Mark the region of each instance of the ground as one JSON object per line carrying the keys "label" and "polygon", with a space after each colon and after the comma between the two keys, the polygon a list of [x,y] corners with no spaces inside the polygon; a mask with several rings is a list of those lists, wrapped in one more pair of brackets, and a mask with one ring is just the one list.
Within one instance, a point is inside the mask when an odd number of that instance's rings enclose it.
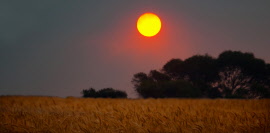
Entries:
{"label": "ground", "polygon": [[217,133],[228,132],[252,132],[250,133],[270,132],[270,99],[250,100],[201,99],[102,99],[80,98],[66,97],[68,98],[48,97],[44,97],[4,96],[0,98],[0,133],[11,132],[50,132],[54,133],[63,132],[71,132],[110,133],[121,132],[126,133],[149,132],[153,133],[160,132],[176,133],[181,132],[202,132],[206,133],[213,132]]}

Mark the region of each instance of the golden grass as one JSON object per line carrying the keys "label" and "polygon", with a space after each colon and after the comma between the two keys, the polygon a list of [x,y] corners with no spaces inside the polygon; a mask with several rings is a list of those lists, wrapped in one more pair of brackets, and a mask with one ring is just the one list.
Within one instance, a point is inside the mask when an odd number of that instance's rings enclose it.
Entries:
{"label": "golden grass", "polygon": [[201,132],[206,133],[213,132],[218,133],[227,132],[231,133],[236,132],[250,132],[254,133],[265,132],[270,132],[270,99],[254,100],[231,100],[189,99],[139,99],[135,100],[127,99],[88,99],[78,98],[34,97],[10,96],[8,97],[0,97],[0,132],[53,132],[57,133],[64,132],[88,132],[93,133],[98,132],[107,133],[124,132],[122,133],[141,132],[160,132],[164,133],[185,132]]}

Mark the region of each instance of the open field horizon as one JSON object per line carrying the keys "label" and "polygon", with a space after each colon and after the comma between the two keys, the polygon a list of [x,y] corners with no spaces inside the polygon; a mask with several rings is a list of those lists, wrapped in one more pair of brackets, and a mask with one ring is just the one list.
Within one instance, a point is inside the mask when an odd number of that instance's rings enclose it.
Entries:
{"label": "open field horizon", "polygon": [[95,99],[89,98],[79,98],[69,97],[65,98],[53,97],[23,96],[0,96],[0,118],[2,122],[0,124],[0,132],[75,132],[149,132],[153,133],[158,132],[241,132],[270,132],[270,99],[256,99],[250,100],[245,99],[241,100],[235,99],[105,99],[99,98]]}
{"label": "open field horizon", "polygon": [[270,25],[270,0],[248,1],[180,0],[90,0],[84,1],[68,0],[64,2],[60,0],[48,0],[44,1],[2,0],[0,4],[0,127],[0,133],[166,133],[270,133]]}

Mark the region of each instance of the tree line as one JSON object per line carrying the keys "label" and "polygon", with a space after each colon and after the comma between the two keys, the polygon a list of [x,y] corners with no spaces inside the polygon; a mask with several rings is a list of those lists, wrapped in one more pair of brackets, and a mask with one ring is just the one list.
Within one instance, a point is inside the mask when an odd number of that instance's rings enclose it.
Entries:
{"label": "tree line", "polygon": [[178,59],[172,59],[165,64],[161,70],[151,70],[148,74],[141,72],[134,74],[132,81],[136,92],[138,93],[140,97],[147,98],[151,97],[156,98],[270,98],[270,64],[266,64],[264,60],[254,57],[253,53],[244,53],[240,51],[224,51],[216,58],[209,55],[195,55],[184,60]]}

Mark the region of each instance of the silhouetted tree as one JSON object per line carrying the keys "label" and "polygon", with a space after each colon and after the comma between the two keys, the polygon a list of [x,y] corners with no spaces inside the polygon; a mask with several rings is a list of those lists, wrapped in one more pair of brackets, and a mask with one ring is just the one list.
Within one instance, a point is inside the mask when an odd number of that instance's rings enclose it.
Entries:
{"label": "silhouetted tree", "polygon": [[138,73],[134,75],[132,82],[134,85],[135,89],[141,97],[146,98],[152,97],[153,98],[179,97],[184,98],[198,97],[202,96],[200,90],[187,81],[181,80],[173,80],[167,75],[163,73],[156,70],[151,70],[149,74],[147,75],[144,73]]}
{"label": "silhouetted tree", "polygon": [[252,79],[259,81],[260,80],[264,80],[267,76],[267,67],[264,61],[260,59],[253,57],[255,56],[251,53],[243,53],[239,51],[223,51],[219,56],[217,60],[220,72],[223,69],[227,69],[227,67],[232,67],[230,68],[239,67],[244,75],[252,76]]}
{"label": "silhouetted tree", "polygon": [[[182,79],[180,80],[185,80],[191,83],[198,88],[200,88],[200,90],[206,98],[207,96],[208,98],[208,91],[213,91],[212,86],[211,88],[211,83],[218,79],[217,75],[218,71],[216,60],[212,57],[206,54],[207,55],[196,55],[189,58],[184,61],[183,61],[179,59],[173,59],[166,63],[163,67],[162,71],[172,77],[170,78],[176,80]],[[213,96],[214,95],[210,96],[213,97]]]}
{"label": "silhouetted tree", "polygon": [[248,96],[250,97],[248,98],[270,98],[270,93],[269,86],[267,86],[260,84],[255,83],[253,84],[252,84],[250,88],[250,92]]}
{"label": "silhouetted tree", "polygon": [[156,70],[151,70],[149,74],[149,79],[151,79],[156,82],[161,82],[170,81],[171,79],[169,76],[163,73]]}
{"label": "silhouetted tree", "polygon": [[220,97],[229,98],[259,98],[270,97],[270,64],[266,64],[263,60],[254,57],[253,53],[243,53],[239,51],[225,51],[220,54],[218,58],[216,59],[208,55],[195,55],[183,61],[180,59],[172,59],[164,65],[161,71],[151,70],[148,75],[142,72],[135,74],[132,80],[135,89],[139,95],[145,98],[150,97],[203,97],[216,98]]}
{"label": "silhouetted tree", "polygon": [[98,91],[94,90],[96,89],[91,88],[87,90],[84,90],[82,91],[83,97],[88,98],[86,97],[97,98],[127,98],[127,96],[126,92],[118,90],[116,90],[112,88],[105,88]]}
{"label": "silhouetted tree", "polygon": [[98,91],[97,92],[97,97],[108,98],[126,98],[127,96],[127,94],[125,92],[117,90],[115,90],[112,88],[105,88],[103,89],[102,89]]}
{"label": "silhouetted tree", "polygon": [[222,70],[224,71],[219,72],[220,80],[219,80],[215,83],[212,85],[216,88],[218,88],[221,93],[223,97],[232,98],[244,98],[244,94],[246,94],[250,86],[250,82],[251,78],[250,76],[245,76],[242,72],[241,68],[237,67],[225,67],[227,68]]}
{"label": "silhouetted tree", "polygon": [[208,94],[208,90],[209,92],[211,88],[211,83],[217,80],[218,78],[217,74],[218,72],[217,63],[216,65],[216,60],[212,57],[208,55],[196,55],[189,58],[184,61],[184,65],[185,71],[184,70],[185,76],[192,84],[199,88],[206,98]]}
{"label": "silhouetted tree", "polygon": [[87,89],[82,91],[81,93],[82,93],[84,98],[88,97],[92,97],[95,98],[97,96],[96,91],[94,88],[89,88],[87,91]]}
{"label": "silhouetted tree", "polygon": [[270,89],[270,64],[266,64],[266,69],[267,77],[265,82],[269,83],[267,85]]}
{"label": "silhouetted tree", "polygon": [[134,83],[135,88],[139,88],[137,87],[141,86],[142,82],[149,80],[147,74],[146,74],[142,72],[139,73],[135,74],[134,75],[134,76],[132,80],[133,85]]}
{"label": "silhouetted tree", "polygon": [[185,75],[184,71],[185,71],[183,66],[184,62],[180,59],[172,59],[164,65],[162,71],[168,75],[174,80],[181,79],[183,79]]}
{"label": "silhouetted tree", "polygon": [[163,97],[172,98],[170,97],[177,98],[194,98],[201,97],[202,95],[201,90],[190,83],[186,81],[182,80],[173,80],[175,81],[170,81],[162,83],[160,86],[164,95],[163,96]]}
{"label": "silhouetted tree", "polygon": [[135,74],[134,75],[132,81],[133,84],[136,92],[142,97],[144,98],[149,97],[150,94],[151,96],[151,93],[156,92],[152,89],[155,88],[155,84],[152,79],[151,79],[147,76],[148,75],[142,72],[139,73]]}
{"label": "silhouetted tree", "polygon": [[265,88],[265,94],[268,89],[270,85],[267,85],[269,81],[270,80],[266,78],[270,75],[268,74],[267,73],[267,66],[263,60],[255,58],[253,54],[251,53],[243,53],[239,51],[225,51],[219,55],[219,57],[217,60],[219,68],[219,80],[213,85],[216,87],[220,90],[223,96],[223,97],[234,98],[257,98],[264,97],[264,95],[262,95],[256,91],[254,91],[255,88],[259,89],[261,87],[255,87],[255,83],[257,85],[259,84]]}

